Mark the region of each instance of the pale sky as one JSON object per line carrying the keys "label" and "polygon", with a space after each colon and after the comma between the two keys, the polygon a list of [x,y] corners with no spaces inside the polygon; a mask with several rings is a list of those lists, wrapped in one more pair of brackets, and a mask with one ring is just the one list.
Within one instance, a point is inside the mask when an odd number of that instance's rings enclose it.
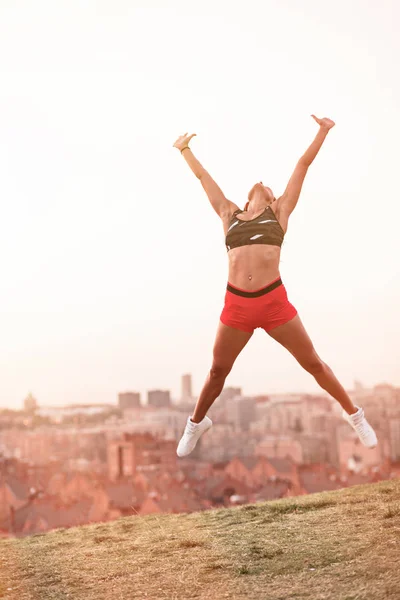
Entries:
{"label": "pale sky", "polygon": [[[319,131],[311,113],[336,122],[308,173],[282,248],[281,277],[317,350],[348,390],[356,378],[368,386],[383,382],[400,385],[399,163],[400,43],[398,32],[400,9],[396,1],[265,0],[257,2],[163,0],[33,1],[2,0],[0,7],[0,183],[1,219],[0,406],[18,408],[30,390],[42,405],[72,403],[115,402],[118,391],[140,391],[144,401],[148,389],[170,389],[174,400],[180,396],[181,374],[192,373],[194,393],[198,395],[211,365],[213,345],[226,288],[228,267],[222,224],[198,181],[173,143],[184,131],[198,133],[191,143],[192,151],[230,199],[243,207],[252,184],[261,180],[280,196],[297,162]],[[261,330],[257,330],[225,381],[249,395],[300,391],[318,393],[319,387],[290,354]]]}

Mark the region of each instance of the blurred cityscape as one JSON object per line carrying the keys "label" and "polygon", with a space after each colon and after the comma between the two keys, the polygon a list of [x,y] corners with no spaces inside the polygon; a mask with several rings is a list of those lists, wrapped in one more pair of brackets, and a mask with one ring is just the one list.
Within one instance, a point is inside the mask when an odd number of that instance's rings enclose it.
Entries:
{"label": "blurred cityscape", "polygon": [[53,529],[111,520],[124,516],[197,511],[305,494],[398,477],[400,473],[400,389],[386,383],[367,389],[359,382],[354,382],[354,389],[348,392],[354,404],[363,407],[367,418],[376,431],[379,443],[375,449],[365,449],[349,424],[342,418],[340,405],[327,395],[289,394],[243,395],[241,388],[226,387],[208,413],[214,425],[200,440],[193,453],[185,458],[177,458],[176,447],[197,400],[192,393],[191,374],[182,375],[181,398],[172,402],[169,390],[148,390],[146,404],[142,403],[139,392],[129,391],[118,393],[116,404],[98,405],[41,406],[31,393],[25,399],[21,410],[0,409],[0,536],[22,536]]}

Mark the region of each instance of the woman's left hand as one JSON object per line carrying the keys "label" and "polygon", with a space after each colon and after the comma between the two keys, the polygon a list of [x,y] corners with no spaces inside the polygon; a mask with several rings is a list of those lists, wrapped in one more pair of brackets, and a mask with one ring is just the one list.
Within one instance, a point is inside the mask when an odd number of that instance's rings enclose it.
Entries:
{"label": "woman's left hand", "polygon": [[311,115],[314,119],[320,126],[322,128],[328,130],[335,126],[335,122],[328,118],[318,119],[315,115]]}

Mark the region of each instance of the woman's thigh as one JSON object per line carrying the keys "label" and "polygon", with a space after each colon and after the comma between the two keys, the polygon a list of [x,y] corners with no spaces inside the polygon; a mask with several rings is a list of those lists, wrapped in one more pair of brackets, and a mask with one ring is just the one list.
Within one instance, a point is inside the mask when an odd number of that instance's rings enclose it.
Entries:
{"label": "woman's thigh", "polygon": [[236,359],[252,336],[254,332],[246,332],[226,325],[219,321],[218,327],[213,350],[213,368],[230,371]]}
{"label": "woman's thigh", "polygon": [[320,359],[306,330],[298,314],[294,318],[285,324],[276,327],[268,332],[269,335],[287,349],[297,360],[303,367],[308,368],[315,363],[319,363]]}

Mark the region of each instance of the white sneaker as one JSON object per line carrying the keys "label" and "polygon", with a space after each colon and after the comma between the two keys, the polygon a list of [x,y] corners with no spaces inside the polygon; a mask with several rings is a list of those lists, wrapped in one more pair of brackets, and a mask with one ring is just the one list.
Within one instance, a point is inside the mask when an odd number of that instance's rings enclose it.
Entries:
{"label": "white sneaker", "polygon": [[195,447],[200,436],[212,426],[212,422],[210,418],[206,415],[199,423],[195,423],[191,421],[191,417],[189,415],[185,428],[184,432],[180,441],[177,448],[177,455],[181,457],[185,456],[191,453]]}
{"label": "white sneaker", "polygon": [[358,409],[356,413],[349,415],[343,408],[342,414],[343,418],[350,424],[357,433],[361,441],[366,447],[370,448],[374,448],[378,443],[377,438],[375,432],[364,416],[364,410],[356,405]]}

